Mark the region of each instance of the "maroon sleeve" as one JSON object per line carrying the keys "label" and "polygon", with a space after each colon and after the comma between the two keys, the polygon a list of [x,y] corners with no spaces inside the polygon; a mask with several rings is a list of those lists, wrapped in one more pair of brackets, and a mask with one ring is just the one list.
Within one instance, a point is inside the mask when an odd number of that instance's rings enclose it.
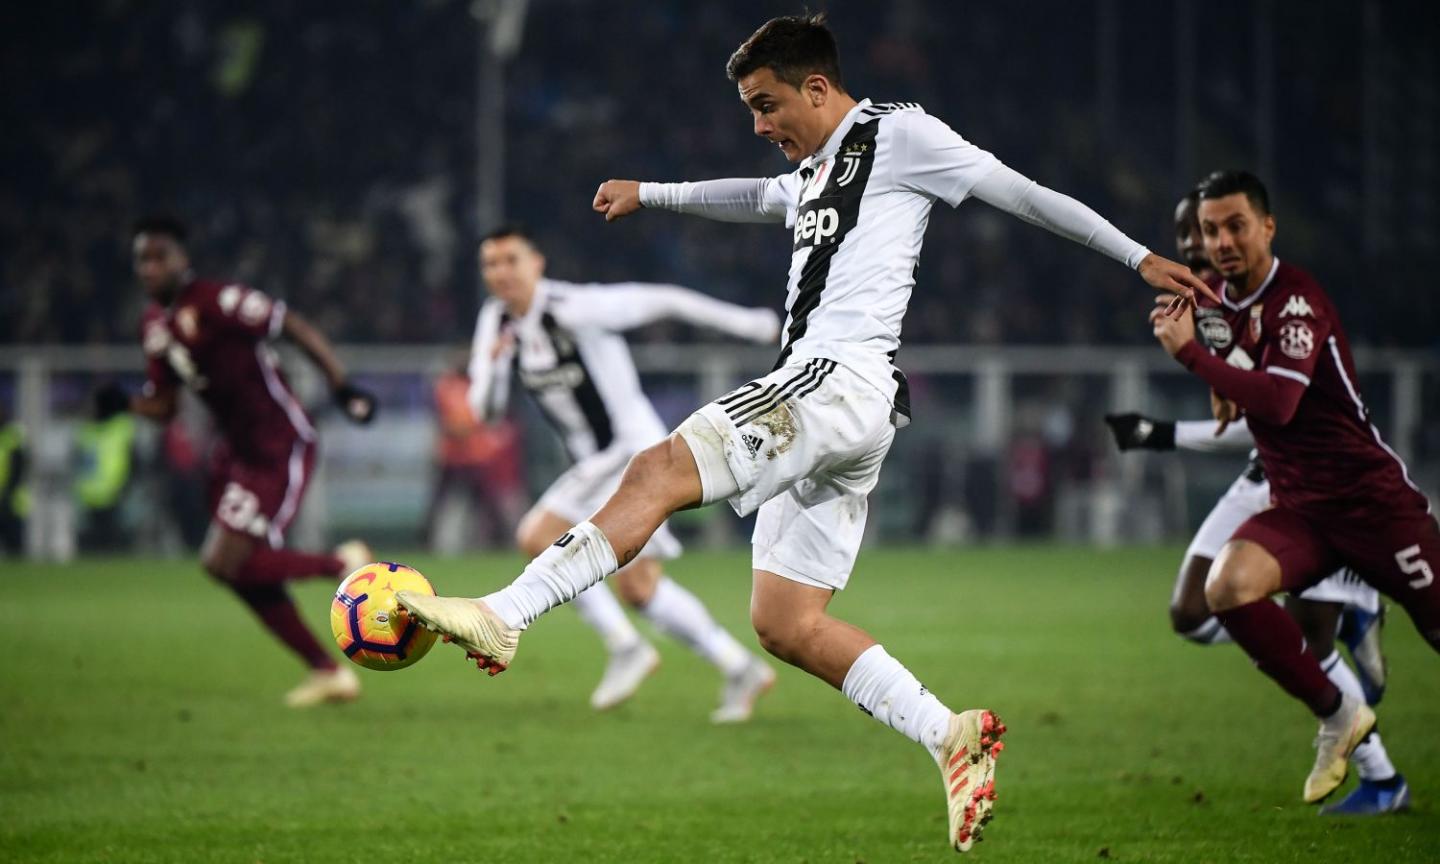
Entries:
{"label": "maroon sleeve", "polygon": [[1176,357],[1185,367],[1209,383],[1219,395],[1236,403],[1249,416],[1271,425],[1284,425],[1292,419],[1309,382],[1308,377],[1302,382],[1286,375],[1262,371],[1248,371],[1231,366],[1207,351],[1194,339],[1182,346]]}
{"label": "maroon sleeve", "polygon": [[280,334],[286,308],[284,302],[274,300],[263,292],[238,283],[217,285],[207,296],[201,306],[201,311],[208,326],[222,331],[241,333],[257,341],[274,338]]}
{"label": "maroon sleeve", "polygon": [[1265,328],[1264,347],[1258,368],[1267,374],[1288,378],[1308,387],[1325,344],[1333,329],[1334,314],[1323,292],[1310,279],[1306,278],[1276,294],[1278,301],[1267,302],[1264,324]]}

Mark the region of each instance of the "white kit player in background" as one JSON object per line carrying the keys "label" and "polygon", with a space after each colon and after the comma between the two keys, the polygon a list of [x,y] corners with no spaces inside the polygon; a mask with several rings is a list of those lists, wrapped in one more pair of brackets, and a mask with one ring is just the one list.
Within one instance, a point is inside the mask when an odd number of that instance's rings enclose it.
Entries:
{"label": "white kit player in background", "polygon": [[[572,463],[523,519],[516,534],[520,548],[533,557],[598,508],[614,491],[631,456],[665,438],[666,429],[644,392],[622,332],[665,319],[679,320],[757,343],[775,344],[780,320],[772,310],[738,307],[677,286],[642,284],[580,285],[543,278],[544,259],[530,236],[516,225],[494,229],[480,244],[481,277],[491,295],[478,315],[470,366],[470,404],[477,417],[489,422],[504,414],[513,373],[559,434]],[[637,558],[617,574],[615,582],[621,597],[659,630],[681,642],[718,669],[724,678],[720,703],[710,718],[719,724],[749,719],[756,699],[773,685],[775,672],[716,622],[698,598],[663,574],[662,562],[678,557],[682,545],[662,523]],[[579,615],[601,638],[610,657],[590,703],[598,710],[609,709],[629,698],[660,663],[660,655],[630,622],[606,585],[597,585],[573,599]]]}
{"label": "white kit player in background", "polygon": [[[937,199],[955,206],[972,196],[1134,267],[1151,286],[1188,297],[1210,290],[1182,266],[1152,254],[1081,203],[1031,182],[914,105],[858,102],[844,90],[833,36],[819,17],[784,17],[767,22],[734,53],[726,69],[753,117],[755,133],[774,143],[798,170],[773,178],[666,184],[611,180],[601,185],[592,204],[609,222],[650,206],[730,221],[784,223],[792,246],[785,339],[775,370],[694,412],[668,439],[636,455],[616,492],[598,511],[537,557],[511,585],[477,600],[399,595],[399,601],[426,626],[445,633],[494,673],[511,664],[522,631],[546,611],[573,598],[634,558],[673,511],[726,500],[741,515],[755,512],[751,617],[762,644],[771,653],[836,687],[861,710],[924,746],[939,764],[947,795],[949,841],[959,852],[970,849],[991,814],[995,792],[993,772],[1004,727],[988,709],[953,713],[866,632],[827,614],[828,603],[849,578],[866,522],[867,501],[896,430],[909,415],[905,387],[893,361],[931,207]],[[951,607],[958,645],[964,645],[967,619],[981,611],[958,596],[936,600]],[[948,676],[983,687],[985,669],[976,659],[960,656]]]}

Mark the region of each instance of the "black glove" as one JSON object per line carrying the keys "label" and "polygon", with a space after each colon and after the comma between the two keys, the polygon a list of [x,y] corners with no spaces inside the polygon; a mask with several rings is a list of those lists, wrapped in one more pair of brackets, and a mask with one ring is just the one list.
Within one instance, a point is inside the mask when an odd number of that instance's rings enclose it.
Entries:
{"label": "black glove", "polygon": [[117,383],[113,381],[107,381],[96,388],[92,393],[93,407],[93,413],[95,420],[103,422],[129,410],[130,404],[130,395]]}
{"label": "black glove", "polygon": [[333,392],[334,401],[348,419],[357,424],[366,425],[373,420],[377,410],[377,402],[373,394],[346,381],[337,386]]}
{"label": "black glove", "polygon": [[1155,420],[1136,413],[1108,414],[1103,417],[1114,437],[1118,447],[1122,452],[1137,449],[1164,451],[1175,449],[1175,422]]}

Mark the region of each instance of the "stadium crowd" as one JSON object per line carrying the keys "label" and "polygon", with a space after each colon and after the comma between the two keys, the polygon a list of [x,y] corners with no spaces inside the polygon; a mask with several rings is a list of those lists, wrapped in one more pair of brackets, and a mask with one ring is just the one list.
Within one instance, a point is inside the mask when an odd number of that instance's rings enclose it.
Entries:
{"label": "stadium crowd", "polygon": [[[218,4],[116,0],[26,9],[27,27],[2,28],[6,180],[0,196],[0,342],[125,342],[134,338],[142,298],[129,273],[127,226],[144,212],[170,211],[191,221],[203,271],[250,282],[294,303],[339,341],[463,341],[479,296],[471,240],[484,229],[474,218],[477,26],[464,0],[301,7],[270,0],[235,9]],[[760,3],[630,5],[540,0],[531,4],[520,53],[506,66],[509,213],[532,226],[549,251],[552,274],[579,279],[646,279],[684,283],[737,302],[781,305],[778,281],[788,250],[768,226],[731,229],[694,220],[657,220],[606,229],[586,207],[597,182],[609,176],[680,178],[781,173],[786,165],[757,141],[722,67],[728,52],[771,10]],[[858,95],[916,101],[1033,177],[1085,200],[1135,237],[1167,250],[1170,206],[1182,190],[1173,7],[1129,7],[1107,35],[1090,15],[1068,28],[1032,28],[1033,4],[964,8],[908,1],[833,16],[847,59],[846,76]],[[1433,292],[1374,291],[1375,284],[1404,285],[1436,262],[1435,76],[1408,76],[1383,89],[1388,100],[1417,100],[1431,111],[1384,113],[1364,145],[1358,57],[1305,59],[1333,39],[1273,38],[1273,70],[1298,62],[1333,78],[1275,76],[1272,137],[1276,199],[1290,217],[1284,246],[1332,285],[1358,343],[1416,345],[1434,341],[1422,325],[1439,317]],[[1040,232],[971,204],[962,217],[937,211],[906,340],[994,343],[1145,342],[1125,276],[1099,257],[1057,246]],[[1254,158],[1254,112],[1232,94],[1255,75],[1247,38],[1205,47],[1194,96],[1196,142],[1243,162]],[[1279,8],[1273,29],[1292,36],[1353,27],[1345,16],[1312,16]],[[1409,34],[1399,14],[1381,23],[1394,47],[1372,73],[1386,80],[1427,30]],[[1126,49],[1102,63],[1107,38]],[[1214,165],[1182,166],[1197,176]]]}

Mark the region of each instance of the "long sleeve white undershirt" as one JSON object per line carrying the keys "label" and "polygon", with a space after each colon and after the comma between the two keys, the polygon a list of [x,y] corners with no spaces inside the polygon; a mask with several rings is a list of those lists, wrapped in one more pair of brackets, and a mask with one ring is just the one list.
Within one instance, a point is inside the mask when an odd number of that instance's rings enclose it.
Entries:
{"label": "long sleeve white undershirt", "polygon": [[1046,187],[1002,164],[997,166],[971,189],[970,195],[1023,220],[1092,249],[1135,269],[1150,252],[1146,247],[1130,238],[1089,207],[1075,199]]}
{"label": "long sleeve white undershirt", "polygon": [[555,301],[555,312],[561,323],[574,328],[593,327],[614,332],[622,332],[662,320],[677,320],[749,341],[763,343],[775,342],[779,337],[780,321],[775,312],[769,309],[744,307],[713,298],[694,290],[675,285],[643,283],[616,283],[603,285],[575,285]]}
{"label": "long sleeve white undershirt", "polygon": [[703,181],[667,183],[640,182],[639,194],[641,205],[731,222],[767,222],[784,221],[786,212],[785,188],[789,179],[783,176],[775,178],[729,178]]}
{"label": "long sleeve white undershirt", "polygon": [[1175,446],[1179,449],[1201,452],[1216,453],[1246,452],[1254,447],[1254,439],[1244,418],[1231,423],[1218,437],[1214,434],[1218,424],[1216,420],[1188,421],[1176,421]]}

